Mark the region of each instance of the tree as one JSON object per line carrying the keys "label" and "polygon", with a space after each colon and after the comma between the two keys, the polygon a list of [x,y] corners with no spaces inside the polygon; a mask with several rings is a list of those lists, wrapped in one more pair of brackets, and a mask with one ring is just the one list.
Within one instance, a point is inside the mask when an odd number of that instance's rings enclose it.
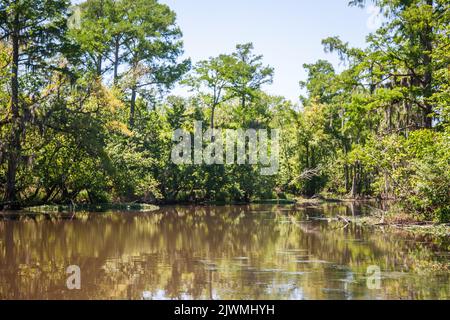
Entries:
{"label": "tree", "polygon": [[185,60],[178,64],[178,59],[183,53],[183,43],[181,39],[182,33],[176,25],[176,15],[168,6],[160,4],[155,0],[123,0],[123,6],[125,10],[124,18],[127,23],[126,31],[124,35],[123,55],[128,68],[125,74],[124,88],[130,91],[130,127],[134,126],[136,101],[138,94],[145,96],[150,90],[155,89],[163,90],[171,87],[190,67],[190,60]]}
{"label": "tree", "polygon": [[236,46],[236,51],[231,54],[222,54],[217,57],[213,57],[207,60],[201,61],[194,68],[193,73],[185,83],[199,91],[207,89],[205,97],[211,108],[211,117],[210,124],[212,129],[214,129],[214,121],[216,108],[222,104],[234,98],[239,98],[244,113],[248,102],[252,102],[263,85],[272,83],[273,73],[273,68],[262,64],[263,56],[257,56],[252,53],[253,48],[253,44],[248,43]]}
{"label": "tree", "polygon": [[[448,33],[448,19],[449,3],[445,0],[409,0],[405,1],[383,0],[374,0],[375,5],[380,6],[388,20],[377,32],[369,37],[369,43],[376,56],[378,72],[384,74],[383,83],[390,82],[397,88],[402,81],[402,86],[406,87],[404,100],[408,100],[408,108],[416,107],[422,114],[421,123],[417,123],[417,127],[433,128],[433,119],[439,120],[433,96],[441,90],[436,80],[439,72],[448,62],[435,55],[435,51],[440,51],[448,46],[448,42],[441,36]],[[364,0],[354,0],[349,4],[362,6],[367,2]]]}
{"label": "tree", "polygon": [[[304,64],[303,68],[308,71],[308,76],[307,81],[301,81],[300,84],[301,88],[306,89],[309,95],[312,99],[316,100],[321,103],[327,103],[331,102],[331,98],[336,94],[331,88],[335,79],[336,75],[334,68],[331,63],[325,60],[320,60],[314,64]],[[302,103],[305,105],[311,101],[306,97],[301,97]]]}
{"label": "tree", "polygon": [[133,127],[135,122],[136,102],[139,96],[150,101],[160,92],[170,88],[177,81],[190,69],[190,60],[178,61],[179,57],[183,54],[183,43],[181,39],[182,33],[176,25],[176,14],[167,6],[159,3],[155,0],[88,0],[80,5],[82,15],[80,27],[73,30],[72,34],[75,41],[79,43],[86,57],[87,64],[94,68],[96,74],[106,80],[110,74],[115,85],[120,87],[129,95],[129,126]]}
{"label": "tree", "polygon": [[1,0],[0,5],[0,40],[5,40],[9,42],[11,47],[11,77],[10,84],[11,100],[10,104],[11,124],[8,152],[8,165],[5,200],[10,207],[16,207],[18,200],[16,185],[17,170],[21,162],[21,142],[26,130],[26,123],[30,120],[31,114],[30,105],[40,99],[38,90],[45,85],[48,74],[44,73],[53,68],[50,60],[59,52],[63,52],[64,50],[67,13],[70,1],[64,0],[35,1],[31,0]]}
{"label": "tree", "polygon": [[229,79],[231,84],[229,90],[235,95],[240,98],[242,109],[246,108],[247,101],[252,102],[257,93],[264,84],[272,84],[274,69],[269,66],[263,66],[262,62],[263,56],[261,55],[255,55],[251,52],[254,48],[252,43],[248,43],[241,45],[237,45],[236,50],[232,55],[236,60],[236,64],[234,70],[229,75],[232,77]]}
{"label": "tree", "polygon": [[217,57],[213,57],[207,60],[201,61],[197,63],[193,70],[193,73],[185,82],[198,91],[207,90],[205,95],[204,95],[211,109],[210,125],[211,129],[214,129],[215,125],[214,121],[216,108],[221,104],[232,98],[226,95],[226,92],[230,85],[229,81],[232,70],[235,66],[236,61],[229,55],[222,54]]}
{"label": "tree", "polygon": [[93,70],[98,77],[102,77],[107,72],[111,69],[111,62],[118,63],[118,57],[114,61],[112,56],[113,50],[112,46],[114,33],[118,27],[117,26],[121,20],[121,16],[116,14],[120,2],[113,0],[89,0],[74,7],[73,14],[79,14],[78,22],[71,25],[70,32],[70,36],[80,47],[85,65],[88,70]]}

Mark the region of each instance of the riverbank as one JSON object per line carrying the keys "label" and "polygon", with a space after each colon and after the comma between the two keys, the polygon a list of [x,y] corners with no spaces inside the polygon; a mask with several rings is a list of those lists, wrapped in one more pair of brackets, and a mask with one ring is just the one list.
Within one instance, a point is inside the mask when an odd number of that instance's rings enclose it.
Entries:
{"label": "riverbank", "polygon": [[426,235],[444,238],[450,238],[450,224],[444,223],[437,223],[430,221],[426,221],[417,217],[405,213],[400,210],[394,205],[386,210],[384,210],[374,207],[373,204],[377,200],[371,199],[357,200],[349,199],[326,198],[319,196],[314,198],[305,198],[299,197],[295,198],[296,206],[303,208],[306,207],[319,207],[324,205],[337,203],[348,204],[358,204],[367,207],[370,214],[367,215],[363,214],[349,216],[343,215],[330,219],[336,221],[340,221],[346,224],[354,224],[369,227],[397,230],[408,232],[417,235]]}
{"label": "riverbank", "polygon": [[23,211],[38,213],[53,213],[76,212],[88,211],[91,212],[102,212],[111,210],[124,211],[129,211],[150,212],[158,210],[159,208],[158,206],[149,204],[127,203],[114,203],[112,204],[94,204],[96,205],[88,204],[59,205],[46,205],[24,208]]}
{"label": "riverbank", "polygon": [[135,203],[116,203],[94,204],[83,204],[75,203],[70,205],[50,204],[35,206],[23,207],[17,210],[5,210],[7,211],[0,210],[0,213],[5,212],[23,211],[37,213],[59,213],[79,211],[100,212],[111,210],[124,211],[139,211],[144,212],[155,211],[164,206],[179,205],[213,206],[240,205],[258,204],[279,205],[291,205],[296,204],[296,201],[291,199],[261,199],[248,202],[218,201],[190,202],[170,201],[153,204]]}
{"label": "riverbank", "polygon": [[[353,224],[378,228],[400,230],[419,235],[428,235],[440,237],[450,237],[450,224],[440,224],[428,221],[424,221],[395,209],[382,210],[373,206],[375,200],[353,200],[349,199],[327,198],[319,196],[313,198],[295,197],[288,199],[274,199],[256,200],[249,203],[207,202],[195,205],[206,206],[243,205],[254,204],[281,205],[293,205],[298,208],[317,207],[338,203],[352,205],[357,204],[370,209],[370,215],[360,214],[350,216],[346,215],[340,215],[329,219],[336,221],[340,221],[346,224]],[[94,205],[88,204],[60,205],[45,205],[25,208],[21,211],[37,214],[85,212],[126,211],[147,212],[152,212],[160,209],[158,205],[131,203],[116,203],[112,204],[98,204]],[[176,203],[180,205],[188,205],[193,203]]]}
{"label": "riverbank", "polygon": [[382,215],[378,215],[355,217],[341,217],[342,220],[359,225],[368,226],[379,228],[388,228],[405,231],[411,233],[419,235],[427,235],[446,238],[450,238],[450,224],[436,223],[429,221],[421,221],[405,215],[403,216],[398,216],[389,211]]}

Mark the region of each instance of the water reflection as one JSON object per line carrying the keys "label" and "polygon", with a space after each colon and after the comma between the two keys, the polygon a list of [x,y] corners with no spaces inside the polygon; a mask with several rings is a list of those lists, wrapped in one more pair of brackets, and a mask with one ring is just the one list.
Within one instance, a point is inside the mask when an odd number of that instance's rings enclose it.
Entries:
{"label": "water reflection", "polygon": [[[449,273],[433,266],[448,263],[450,258],[446,245],[423,237],[412,238],[401,234],[385,233],[351,225],[345,227],[328,220],[330,216],[360,214],[369,207],[333,204],[318,208],[296,209],[292,206],[269,206],[265,205],[210,207],[167,207],[149,214],[123,212],[82,214],[66,219],[31,217],[11,221],[4,217],[0,224],[0,298],[5,299],[294,299],[423,299],[450,298],[450,278]],[[77,264],[81,269],[81,290],[70,291],[66,287],[66,267]],[[381,290],[367,289],[367,266],[378,265],[382,271]],[[419,272],[432,270],[424,276]]]}

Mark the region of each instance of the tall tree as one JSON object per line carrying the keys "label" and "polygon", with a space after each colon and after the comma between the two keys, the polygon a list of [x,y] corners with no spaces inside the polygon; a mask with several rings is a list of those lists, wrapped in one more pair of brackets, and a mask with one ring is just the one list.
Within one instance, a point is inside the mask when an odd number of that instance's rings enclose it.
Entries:
{"label": "tall tree", "polygon": [[176,25],[176,14],[167,6],[159,3],[155,0],[123,0],[123,7],[125,11],[124,18],[128,25],[124,35],[123,54],[128,68],[126,72],[124,85],[130,93],[130,116],[129,123],[130,127],[134,127],[135,117],[136,99],[140,93],[143,97],[147,94],[154,95],[153,89],[164,90],[170,88],[190,67],[190,60],[185,60],[179,63],[178,58],[183,54],[182,32]]}
{"label": "tall tree", "polygon": [[[369,37],[369,43],[378,60],[384,63],[378,65],[379,71],[385,74],[384,82],[391,82],[395,87],[402,79],[404,87],[409,88],[405,93],[405,100],[410,100],[410,107],[416,107],[421,112],[422,120],[418,127],[433,128],[433,118],[437,117],[435,104],[432,97],[440,90],[436,82],[436,75],[443,66],[441,59],[435,55],[435,51],[440,51],[449,44],[442,40],[441,34],[448,34],[448,13],[450,6],[448,0],[373,0],[373,2],[381,8],[388,20],[377,32]],[[349,3],[353,5],[364,6],[367,1],[363,0],[354,0]],[[441,68],[436,68],[440,64]]]}
{"label": "tall tree", "polygon": [[221,104],[227,101],[238,97],[242,108],[244,112],[248,102],[252,102],[263,85],[272,83],[274,70],[268,66],[264,66],[262,62],[263,56],[253,54],[253,44],[249,43],[236,46],[236,51],[231,54],[224,54],[199,62],[195,67],[187,83],[197,90],[204,91],[206,88],[206,97],[211,108],[211,128],[214,129],[214,120],[216,108]]}
{"label": "tall tree", "polygon": [[112,34],[114,26],[114,10],[117,5],[116,1],[112,0],[89,0],[76,6],[74,12],[80,16],[78,22],[71,25],[70,35],[78,44],[83,54],[83,58],[85,65],[88,69],[94,70],[95,74],[100,77],[106,73],[111,68],[112,54]]}
{"label": "tall tree", "polygon": [[210,126],[213,130],[215,126],[215,112],[218,106],[233,97],[226,95],[227,91],[230,87],[230,82],[231,74],[235,68],[236,64],[236,60],[229,55],[222,54],[217,57],[212,57],[208,60],[200,61],[194,68],[193,73],[185,82],[198,91],[203,92],[208,104],[209,104],[211,109]]}
{"label": "tall tree", "polygon": [[242,108],[245,109],[247,102],[252,102],[255,96],[257,91],[259,91],[264,84],[271,84],[273,80],[274,69],[269,66],[264,66],[262,62],[263,56],[261,55],[256,55],[252,52],[254,48],[252,43],[236,45],[236,50],[232,55],[236,60],[236,64],[234,69],[231,74],[230,83],[231,81],[230,91],[240,98]]}
{"label": "tall tree", "polygon": [[[35,99],[37,91],[45,85],[47,75],[41,73],[53,68],[50,59],[59,52],[63,52],[62,46],[65,42],[64,38],[66,30],[67,16],[67,10],[70,4],[68,0],[47,0],[43,1],[27,0],[1,0],[0,5],[0,40],[7,40],[12,48],[11,57],[11,77],[10,84],[11,100],[10,104],[11,120],[11,130],[8,151],[8,165],[5,200],[10,207],[17,207],[18,197],[16,187],[16,179],[18,167],[21,161],[21,144],[26,128],[26,122],[30,120],[31,114],[28,105],[29,101]],[[33,92],[26,91],[31,88]]]}
{"label": "tall tree", "polygon": [[94,70],[96,75],[100,77],[105,76],[112,71],[113,83],[117,84],[119,77],[119,67],[124,61],[123,48],[126,34],[131,24],[125,18],[126,10],[124,1],[118,0],[88,0],[76,6],[74,11],[79,15],[77,23],[71,23],[71,28],[70,35],[80,47],[83,54],[85,64],[88,69]]}
{"label": "tall tree", "polygon": [[80,5],[81,13],[81,25],[73,30],[73,37],[80,45],[84,53],[88,65],[96,71],[97,75],[105,80],[112,77],[114,85],[121,87],[128,94],[130,107],[129,122],[131,128],[135,123],[136,104],[138,97],[141,96],[150,100],[157,94],[171,87],[190,67],[190,60],[179,61],[179,57],[183,54],[182,34],[176,23],[176,15],[168,6],[161,4],[156,0],[88,0]]}

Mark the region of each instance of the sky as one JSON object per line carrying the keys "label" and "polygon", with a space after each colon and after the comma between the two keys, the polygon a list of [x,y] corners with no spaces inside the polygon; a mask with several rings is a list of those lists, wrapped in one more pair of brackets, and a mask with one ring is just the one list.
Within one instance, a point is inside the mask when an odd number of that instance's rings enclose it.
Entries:
{"label": "sky", "polygon": [[[378,23],[375,7],[362,8],[348,7],[349,0],[160,0],[177,13],[177,20],[184,36],[185,56],[191,58],[193,63],[224,53],[231,53],[237,44],[252,42],[255,47],[255,53],[264,55],[264,63],[275,68],[274,84],[263,88],[271,94],[284,96],[297,104],[301,92],[299,82],[307,77],[302,64],[313,63],[320,59],[328,59],[339,69],[339,60],[334,54],[324,54],[321,40],[330,36],[336,36],[356,47],[365,47],[365,37],[375,29]],[[177,87],[173,94],[185,94],[185,90]]]}

